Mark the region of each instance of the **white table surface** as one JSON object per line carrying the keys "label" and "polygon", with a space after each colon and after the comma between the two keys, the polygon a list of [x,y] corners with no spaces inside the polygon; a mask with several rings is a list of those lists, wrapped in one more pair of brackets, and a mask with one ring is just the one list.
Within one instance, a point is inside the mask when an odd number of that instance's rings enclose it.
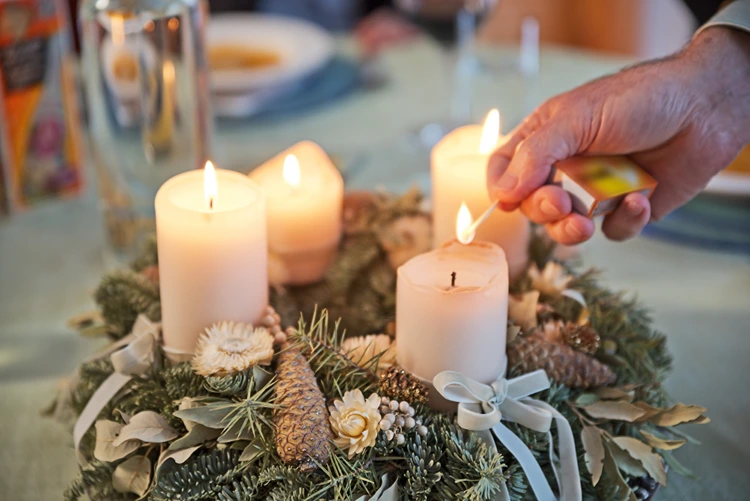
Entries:
{"label": "white table surface", "polygon": [[[19,501],[56,500],[77,471],[70,434],[59,424],[39,417],[39,410],[53,397],[58,379],[73,369],[84,356],[96,349],[98,341],[81,339],[65,328],[66,318],[92,308],[91,293],[106,265],[102,224],[93,192],[77,200],[51,203],[0,224],[0,499]],[[667,385],[676,401],[706,405],[712,424],[687,430],[703,441],[702,447],[686,446],[676,455],[702,478],[694,482],[670,473],[670,488],[659,493],[658,500],[750,500],[750,439],[750,404],[746,372],[750,355],[750,267],[746,258],[689,249],[641,238],[622,244],[610,243],[598,236],[582,248],[585,263],[604,269],[611,287],[632,291],[653,309],[656,325],[668,334],[675,370]],[[356,94],[320,110],[282,121],[219,127],[218,150],[222,164],[243,170],[300,139],[313,139],[340,158],[363,160],[366,167],[353,174],[352,185],[367,186],[380,183],[400,189],[413,182],[426,183],[425,158],[405,153],[403,137],[419,123],[446,115],[448,88],[438,53],[432,45],[421,42],[386,54],[382,63],[390,70],[391,83],[381,90]],[[543,50],[539,97],[549,96],[624,65],[627,61],[560,49]],[[511,75],[485,77],[476,87],[478,110],[498,105],[505,116],[517,121],[522,111],[521,83]],[[513,52],[500,52],[497,57],[509,57]]]}

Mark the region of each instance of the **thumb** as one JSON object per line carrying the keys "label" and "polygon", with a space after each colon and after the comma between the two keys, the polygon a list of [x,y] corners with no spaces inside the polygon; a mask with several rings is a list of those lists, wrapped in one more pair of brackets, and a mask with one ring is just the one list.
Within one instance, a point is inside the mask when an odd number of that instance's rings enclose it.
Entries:
{"label": "thumb", "polygon": [[580,145],[575,128],[568,122],[557,118],[539,124],[533,120],[529,120],[511,134],[510,138],[493,154],[488,163],[488,188],[492,199],[500,201],[505,210],[514,209],[528,196],[547,182],[552,165],[556,162],[571,157],[577,153]]}

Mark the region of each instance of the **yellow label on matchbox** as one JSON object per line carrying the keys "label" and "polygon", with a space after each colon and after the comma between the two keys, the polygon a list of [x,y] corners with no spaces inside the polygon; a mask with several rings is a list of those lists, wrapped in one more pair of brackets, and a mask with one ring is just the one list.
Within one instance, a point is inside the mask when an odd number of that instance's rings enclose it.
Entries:
{"label": "yellow label on matchbox", "polygon": [[650,198],[658,182],[643,169],[625,157],[617,156],[607,157],[576,157],[558,162],[552,167],[551,182],[560,186],[571,195],[574,211],[591,218],[614,211],[627,194],[638,192]]}

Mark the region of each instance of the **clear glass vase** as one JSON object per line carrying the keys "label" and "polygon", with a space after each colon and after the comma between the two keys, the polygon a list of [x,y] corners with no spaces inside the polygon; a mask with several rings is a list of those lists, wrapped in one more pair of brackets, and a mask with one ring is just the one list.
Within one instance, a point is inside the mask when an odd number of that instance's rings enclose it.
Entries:
{"label": "clear glass vase", "polygon": [[83,0],[80,7],[80,24],[82,47],[82,70],[88,116],[90,157],[97,175],[100,198],[110,244],[118,256],[129,258],[136,252],[145,236],[153,231],[155,193],[163,182],[180,172],[202,167],[209,156],[212,128],[209,98],[209,78],[204,35],[208,9],[206,0]]}

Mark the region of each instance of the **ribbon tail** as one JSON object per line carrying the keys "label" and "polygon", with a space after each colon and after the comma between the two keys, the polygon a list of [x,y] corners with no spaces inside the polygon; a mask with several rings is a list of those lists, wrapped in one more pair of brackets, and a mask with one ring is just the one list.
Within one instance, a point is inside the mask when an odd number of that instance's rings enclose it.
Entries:
{"label": "ribbon tail", "polygon": [[541,468],[526,444],[511,431],[500,422],[491,429],[501,443],[509,450],[519,463],[527,477],[532,490],[538,501],[556,501],[557,499],[552,490]]}
{"label": "ribbon tail", "polygon": [[554,456],[554,445],[550,435],[550,447],[551,463],[560,488],[560,501],[582,501],[582,491],[574,436],[569,422],[562,414],[553,407],[545,402],[534,400],[524,402],[529,405],[544,409],[551,413],[558,430],[558,447],[559,465],[557,465]]}
{"label": "ribbon tail", "polygon": [[76,455],[79,465],[86,466],[86,461],[80,450],[80,443],[87,430],[91,427],[102,410],[106,405],[124,385],[131,380],[132,376],[114,372],[97,389],[88,402],[75,423],[73,433]]}

